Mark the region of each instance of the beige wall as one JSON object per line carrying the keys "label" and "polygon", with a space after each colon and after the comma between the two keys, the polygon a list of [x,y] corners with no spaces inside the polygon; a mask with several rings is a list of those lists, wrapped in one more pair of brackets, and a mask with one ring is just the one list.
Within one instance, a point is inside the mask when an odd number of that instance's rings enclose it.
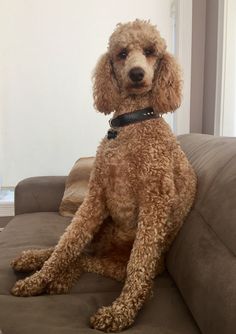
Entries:
{"label": "beige wall", "polygon": [[217,46],[218,24],[218,4],[220,0],[207,0],[206,5],[206,32],[205,55],[204,85],[203,110],[203,133],[214,134],[214,123],[215,111],[216,89],[216,84],[217,62]]}
{"label": "beige wall", "polygon": [[192,67],[191,90],[191,112],[190,131],[202,133],[214,134],[215,103],[216,95],[216,84],[217,62],[217,46],[218,24],[218,12],[219,0],[193,0],[193,20],[192,43]]}
{"label": "beige wall", "polygon": [[117,1],[105,0],[69,1],[47,0],[33,1],[15,0],[0,1],[0,160],[0,183],[4,186],[13,186],[20,180],[27,177],[38,175],[63,175],[67,174],[74,162],[81,156],[91,156],[95,154],[97,146],[108,130],[108,120],[111,116],[105,116],[95,112],[93,108],[91,80],[91,73],[99,56],[106,51],[108,38],[117,23],[133,20],[137,17],[144,19],[148,19],[157,24],[167,42],[171,46],[172,22],[170,15],[170,6],[171,0],[148,0],[144,2],[140,0],[123,0]]}
{"label": "beige wall", "polygon": [[206,0],[193,0],[193,4],[192,31],[192,59],[191,98],[190,106],[191,110],[190,117],[190,132],[198,133],[202,133],[202,118],[203,110],[204,76],[205,47],[205,35],[206,7]]}

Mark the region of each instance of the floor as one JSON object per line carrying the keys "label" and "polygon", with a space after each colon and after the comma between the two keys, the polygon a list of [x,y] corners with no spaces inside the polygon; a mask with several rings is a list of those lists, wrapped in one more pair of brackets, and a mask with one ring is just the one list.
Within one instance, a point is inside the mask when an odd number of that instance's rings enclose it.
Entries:
{"label": "floor", "polygon": [[3,229],[12,218],[14,215],[14,189],[13,187],[9,187],[7,188],[1,187],[0,190],[0,231]]}
{"label": "floor", "polygon": [[[1,187],[0,190],[0,224],[3,220],[4,222],[6,221],[5,217],[12,216],[14,216],[14,189],[13,187],[9,187],[7,188]],[[3,217],[4,219],[2,220],[1,218]]]}

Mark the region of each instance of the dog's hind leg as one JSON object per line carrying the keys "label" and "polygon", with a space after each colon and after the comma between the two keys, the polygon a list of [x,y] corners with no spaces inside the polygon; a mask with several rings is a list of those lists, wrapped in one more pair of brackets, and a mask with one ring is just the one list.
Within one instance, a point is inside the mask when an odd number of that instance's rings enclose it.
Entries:
{"label": "dog's hind leg", "polygon": [[42,249],[33,249],[24,251],[17,257],[11,262],[11,265],[14,270],[20,272],[30,272],[38,270],[43,266],[44,262],[48,260],[52,253],[54,249],[54,247],[50,247],[52,248]]}
{"label": "dog's hind leg", "polygon": [[124,281],[126,274],[126,268],[127,264],[124,262],[116,261],[110,258],[106,257],[102,257],[90,256],[85,255],[81,257],[81,264],[84,271],[87,272],[99,274],[103,276],[108,277],[114,279],[118,281]]}
{"label": "dog's hind leg", "polygon": [[64,294],[68,293],[79,278],[83,272],[87,272],[94,273],[107,277],[111,278],[118,281],[124,281],[126,274],[126,263],[122,262],[115,261],[109,258],[102,258],[94,256],[90,256],[82,254],[79,259],[72,264],[68,268],[65,272],[61,274],[54,280],[48,284],[46,289],[46,293],[51,294]]}

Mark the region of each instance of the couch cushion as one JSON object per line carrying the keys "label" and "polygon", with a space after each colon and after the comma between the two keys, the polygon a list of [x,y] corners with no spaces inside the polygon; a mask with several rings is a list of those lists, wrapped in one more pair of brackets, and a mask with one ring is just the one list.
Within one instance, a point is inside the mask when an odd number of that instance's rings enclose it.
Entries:
{"label": "couch cushion", "polygon": [[179,137],[181,145],[194,168],[198,177],[198,190],[195,204],[170,250],[167,261],[168,269],[175,281],[201,330],[205,334],[221,333],[226,334],[233,334],[236,330],[236,252],[236,138],[217,137],[206,135],[193,134]]}
{"label": "couch cushion", "polygon": [[[55,244],[70,220],[60,216],[56,213],[35,213],[21,215],[14,218],[0,235],[0,245],[1,249],[0,260],[0,328],[4,333],[19,334],[37,334],[45,333],[50,334],[101,333],[89,328],[89,318],[100,306],[110,304],[120,292],[122,285],[112,280],[93,274],[83,274],[69,295],[42,296],[26,298],[22,298],[11,296],[9,291],[17,278],[22,276],[14,273],[9,266],[11,259],[24,249],[51,246]],[[181,297],[174,283],[168,274],[164,274],[155,280],[154,297],[148,301],[144,308],[137,317],[135,325],[126,331],[128,333],[139,334],[195,334],[200,333],[193,319]]]}
{"label": "couch cushion", "polygon": [[59,212],[62,216],[67,217],[73,217],[78,208],[82,203],[88,190],[88,186],[90,175],[95,159],[94,157],[85,157],[77,160],[70,172],[66,180],[65,191],[60,205]]}

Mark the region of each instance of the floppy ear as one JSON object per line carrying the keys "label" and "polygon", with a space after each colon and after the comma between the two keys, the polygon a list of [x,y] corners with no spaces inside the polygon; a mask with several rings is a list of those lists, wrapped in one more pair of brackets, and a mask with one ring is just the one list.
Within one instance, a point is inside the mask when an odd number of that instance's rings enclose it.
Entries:
{"label": "floppy ear", "polygon": [[114,76],[110,58],[108,52],[107,54],[102,55],[97,64],[93,74],[93,89],[94,105],[97,110],[106,114],[108,114],[115,110],[119,102],[119,90]]}
{"label": "floppy ear", "polygon": [[181,76],[181,71],[179,66],[177,62],[174,57],[167,52],[165,52],[163,56],[160,60],[156,70],[152,91],[152,103],[154,110],[155,110],[161,113],[165,113],[176,110],[180,106],[181,102],[182,81]]}

